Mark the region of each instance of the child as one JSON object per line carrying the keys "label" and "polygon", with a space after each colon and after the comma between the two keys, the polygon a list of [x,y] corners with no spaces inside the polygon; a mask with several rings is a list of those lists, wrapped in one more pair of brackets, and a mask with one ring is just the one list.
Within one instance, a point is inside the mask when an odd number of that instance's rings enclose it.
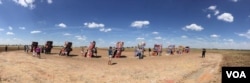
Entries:
{"label": "child", "polygon": [[42,50],[38,47],[37,46],[36,51],[38,58],[42,58],[40,56],[40,50]]}
{"label": "child", "polygon": [[108,52],[109,58],[108,65],[111,65],[112,51],[113,50],[111,46],[110,45]]}

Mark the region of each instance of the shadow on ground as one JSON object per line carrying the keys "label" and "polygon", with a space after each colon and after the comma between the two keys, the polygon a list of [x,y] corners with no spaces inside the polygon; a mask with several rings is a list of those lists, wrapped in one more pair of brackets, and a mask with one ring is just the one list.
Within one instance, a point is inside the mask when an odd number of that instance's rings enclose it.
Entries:
{"label": "shadow on ground", "polygon": [[79,55],[71,54],[67,57],[75,57]]}
{"label": "shadow on ground", "polygon": [[123,55],[122,55],[118,58],[127,58],[127,56]]}
{"label": "shadow on ground", "polygon": [[98,55],[96,56],[92,56],[92,58],[101,58],[103,56]]}

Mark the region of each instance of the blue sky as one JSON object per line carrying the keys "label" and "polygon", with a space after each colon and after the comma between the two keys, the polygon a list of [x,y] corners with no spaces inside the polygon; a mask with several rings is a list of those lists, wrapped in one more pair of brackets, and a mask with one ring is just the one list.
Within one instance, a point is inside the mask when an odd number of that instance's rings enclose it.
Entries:
{"label": "blue sky", "polygon": [[163,44],[164,48],[171,44],[188,46],[198,48],[216,48],[239,49],[250,49],[250,0],[171,0],[0,0],[0,44],[29,44],[33,41],[37,41],[41,44],[43,44],[48,40],[53,40],[55,45],[63,45],[64,41],[72,41],[74,46],[88,46],[90,41],[96,40],[98,47],[104,47],[113,46],[118,41],[124,41],[126,46],[134,46],[141,42],[146,42],[146,47],[153,47],[154,44]]}

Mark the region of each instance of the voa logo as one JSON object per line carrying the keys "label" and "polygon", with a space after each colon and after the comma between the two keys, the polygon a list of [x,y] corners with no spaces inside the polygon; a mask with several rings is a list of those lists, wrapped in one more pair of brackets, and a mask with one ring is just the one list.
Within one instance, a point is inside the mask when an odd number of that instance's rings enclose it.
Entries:
{"label": "voa logo", "polygon": [[246,78],[246,76],[244,72],[245,71],[238,72],[240,71],[226,71],[227,77],[229,78],[233,77],[234,78]]}

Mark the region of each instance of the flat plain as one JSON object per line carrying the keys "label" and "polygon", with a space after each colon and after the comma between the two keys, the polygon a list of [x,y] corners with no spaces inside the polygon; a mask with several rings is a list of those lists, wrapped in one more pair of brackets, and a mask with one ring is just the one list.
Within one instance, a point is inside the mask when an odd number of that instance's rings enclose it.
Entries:
{"label": "flat plain", "polygon": [[164,51],[161,56],[149,56],[148,50],[145,52],[145,56],[143,59],[139,59],[134,56],[133,48],[124,49],[126,50],[122,54],[122,58],[112,58],[112,65],[108,65],[108,60],[107,49],[103,48],[98,48],[98,53],[96,57],[92,58],[86,58],[82,56],[81,51],[80,53],[81,48],[74,48],[70,56],[59,56],[58,54],[60,48],[53,48],[51,54],[41,54],[41,59],[32,56],[32,54],[24,52],[23,48],[21,45],[18,50],[17,46],[10,46],[8,52],[4,52],[4,48],[2,46],[0,49],[0,82],[3,83],[221,83],[221,67],[224,66],[250,66],[250,52],[246,50],[207,50],[206,58],[201,58],[201,49],[192,49],[190,53],[186,54],[178,55],[167,55]]}

